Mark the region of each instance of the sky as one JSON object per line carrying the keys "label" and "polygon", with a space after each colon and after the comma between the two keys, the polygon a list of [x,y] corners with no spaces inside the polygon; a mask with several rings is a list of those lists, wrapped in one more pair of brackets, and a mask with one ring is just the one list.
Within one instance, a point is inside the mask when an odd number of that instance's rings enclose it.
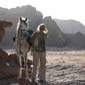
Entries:
{"label": "sky", "polygon": [[46,15],[47,16],[51,16],[53,18],[64,20],[73,19],[79,21],[84,25],[85,25],[85,0],[0,0],[0,7],[8,8],[10,8],[8,9],[13,8],[25,5],[30,5],[36,8],[37,10],[42,12],[45,18]]}

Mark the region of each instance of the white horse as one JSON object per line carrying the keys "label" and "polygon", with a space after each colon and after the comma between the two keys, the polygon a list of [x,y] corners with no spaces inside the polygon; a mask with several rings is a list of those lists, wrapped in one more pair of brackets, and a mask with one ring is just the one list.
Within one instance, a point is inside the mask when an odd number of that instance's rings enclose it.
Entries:
{"label": "white horse", "polygon": [[[26,79],[29,79],[28,69],[27,60],[27,54],[30,50],[31,46],[31,41],[30,43],[31,36],[33,31],[31,30],[29,30],[29,25],[28,21],[30,21],[26,18],[22,17],[20,17],[18,23],[16,30],[15,43],[15,47],[18,58],[19,56],[20,69],[19,74],[19,78],[23,77],[22,76],[22,71],[24,70],[25,71],[25,75]],[[24,61],[24,69],[23,66],[22,61],[23,63]]]}

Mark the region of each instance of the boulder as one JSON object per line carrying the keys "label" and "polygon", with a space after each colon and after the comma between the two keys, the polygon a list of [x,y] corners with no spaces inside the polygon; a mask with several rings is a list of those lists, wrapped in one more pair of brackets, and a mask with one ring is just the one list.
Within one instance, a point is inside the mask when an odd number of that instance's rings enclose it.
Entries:
{"label": "boulder", "polygon": [[[4,50],[0,49],[0,78],[9,78],[9,77],[13,78],[17,78],[19,74],[19,60],[16,54],[12,54],[8,55]],[[31,60],[28,60],[28,69],[30,69],[28,72],[29,72],[31,78],[31,76],[32,68],[31,68],[32,62]]]}
{"label": "boulder", "polygon": [[8,59],[8,55],[4,50],[0,49],[0,66],[3,66],[7,60]]}
{"label": "boulder", "polygon": [[0,21],[0,43],[3,39],[5,34],[5,28],[7,27],[11,27],[12,26],[12,22],[6,21]]}

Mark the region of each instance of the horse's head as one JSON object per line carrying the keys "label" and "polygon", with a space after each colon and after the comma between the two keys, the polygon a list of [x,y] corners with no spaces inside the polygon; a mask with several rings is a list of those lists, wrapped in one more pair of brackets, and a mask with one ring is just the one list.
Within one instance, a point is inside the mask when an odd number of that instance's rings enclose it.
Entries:
{"label": "horse's head", "polygon": [[[17,43],[20,42],[21,39],[23,42],[25,41],[25,42],[30,44],[31,46],[31,38],[33,31],[32,29],[29,29],[29,19],[26,17],[20,17],[18,23],[16,30],[16,35],[13,39],[13,41],[17,41]],[[22,43],[24,44],[26,43]]]}
{"label": "horse's head", "polygon": [[28,30],[29,26],[29,19],[26,17],[21,17],[19,18],[20,28],[22,30]]}

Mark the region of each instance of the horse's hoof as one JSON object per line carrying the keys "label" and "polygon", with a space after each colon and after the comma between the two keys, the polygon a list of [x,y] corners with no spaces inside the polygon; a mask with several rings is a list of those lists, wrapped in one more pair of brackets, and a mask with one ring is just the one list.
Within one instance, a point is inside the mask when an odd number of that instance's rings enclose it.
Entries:
{"label": "horse's hoof", "polygon": [[23,77],[20,76],[18,76],[17,79],[19,80]]}
{"label": "horse's hoof", "polygon": [[28,80],[31,78],[27,77],[24,79]]}

